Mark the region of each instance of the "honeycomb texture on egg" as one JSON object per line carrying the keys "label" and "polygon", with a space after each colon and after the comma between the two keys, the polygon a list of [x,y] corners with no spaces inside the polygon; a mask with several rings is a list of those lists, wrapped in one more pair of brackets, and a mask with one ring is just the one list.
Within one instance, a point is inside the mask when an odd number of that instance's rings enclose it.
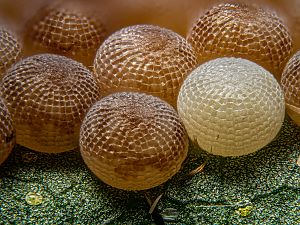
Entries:
{"label": "honeycomb texture on egg", "polygon": [[236,57],[248,59],[262,66],[273,74],[279,81],[285,65],[292,53],[292,40],[289,32],[278,16],[273,12],[265,10],[254,5],[250,5],[235,3],[223,3],[208,10],[204,15],[200,16],[187,35],[187,39],[195,49],[198,55],[199,62],[204,62],[214,58],[225,57]]}
{"label": "honeycomb texture on egg", "polygon": [[287,111],[291,118],[300,126],[300,51],[298,51],[288,62],[283,72],[281,83],[285,96]]}
{"label": "honeycomb texture on egg", "polygon": [[127,190],[142,190],[154,187],[166,181],[179,171],[182,163],[187,156],[188,146],[188,138],[184,127],[175,110],[168,104],[159,98],[141,93],[131,92],[119,92],[105,97],[92,106],[85,118],[82,124],[80,134],[80,148],[84,161],[94,174],[104,182],[114,187]]}
{"label": "honeycomb texture on egg", "polygon": [[80,11],[80,5],[76,4],[73,6],[67,3],[63,4],[51,4],[38,10],[37,14],[27,23],[25,30],[25,35],[24,35],[27,53],[43,53],[48,52],[63,55],[74,59],[82,63],[87,66],[92,66],[95,55],[98,48],[106,36],[106,31],[105,27],[98,17],[88,13],[84,10]]}
{"label": "honeycomb texture on egg", "polygon": [[288,19],[288,21],[294,43],[294,50],[298,51],[299,49],[300,51],[300,1],[298,0],[289,0],[289,2],[284,4],[287,9]]}
{"label": "honeycomb texture on egg", "polygon": [[13,148],[15,144],[15,131],[12,124],[12,120],[9,112],[3,100],[0,97],[0,165],[4,162],[9,155]]}
{"label": "honeycomb texture on egg", "polygon": [[281,128],[284,118],[285,113],[284,94],[279,84],[271,73],[260,66],[248,60],[239,58],[219,58],[205,63],[200,66],[191,73],[185,81],[179,93],[178,100],[178,111],[179,115],[182,119],[191,140],[196,142],[203,149],[215,155],[230,156],[238,156],[248,154],[260,149],[273,140]]}
{"label": "honeycomb texture on egg", "polygon": [[100,93],[99,89],[90,71],[80,63],[62,56],[51,54],[42,54],[26,58],[17,63],[10,69],[4,77],[1,84],[1,92],[4,99],[11,114],[16,131],[16,139],[17,143],[34,150],[44,152],[60,152],[70,150],[79,146],[79,135],[80,125],[89,107],[99,99]]}
{"label": "honeycomb texture on egg", "polygon": [[188,73],[196,67],[197,63],[196,55],[192,47],[186,41],[183,37],[170,30],[156,26],[150,25],[137,25],[124,28],[111,35],[98,49],[94,63],[94,72],[99,85],[105,95],[120,91],[127,91],[142,92],[156,96],[166,101],[171,105],[176,107],[176,103],[179,89]]}
{"label": "honeycomb texture on egg", "polygon": [[294,50],[294,53],[299,50],[300,50],[300,1],[298,0],[287,0],[289,1],[284,0],[280,0],[272,1],[274,0],[269,0],[269,4],[277,10],[284,19],[289,28],[292,37]]}
{"label": "honeycomb texture on egg", "polygon": [[22,52],[22,46],[17,37],[14,33],[10,31],[5,27],[0,25],[0,81],[4,75],[4,74],[9,67],[20,59]]}

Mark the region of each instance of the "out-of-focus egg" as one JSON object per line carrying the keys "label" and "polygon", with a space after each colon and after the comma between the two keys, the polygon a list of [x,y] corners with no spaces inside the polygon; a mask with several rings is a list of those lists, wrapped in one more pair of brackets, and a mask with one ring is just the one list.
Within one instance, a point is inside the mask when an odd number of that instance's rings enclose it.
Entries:
{"label": "out-of-focus egg", "polygon": [[7,26],[1,26],[0,24],[0,81],[4,75],[4,74],[8,68],[9,68],[16,62],[21,58],[22,52],[22,45],[19,40],[16,34],[15,34],[7,28],[5,27]]}
{"label": "out-of-focus egg", "polygon": [[84,3],[76,1],[77,2],[69,1],[64,1],[62,2],[55,2],[39,9],[26,25],[24,31],[25,49],[27,56],[36,53],[53,53],[66,56],[76,60],[87,66],[91,66],[97,50],[105,38],[106,36],[106,28],[96,14],[92,13],[86,8],[84,7]]}

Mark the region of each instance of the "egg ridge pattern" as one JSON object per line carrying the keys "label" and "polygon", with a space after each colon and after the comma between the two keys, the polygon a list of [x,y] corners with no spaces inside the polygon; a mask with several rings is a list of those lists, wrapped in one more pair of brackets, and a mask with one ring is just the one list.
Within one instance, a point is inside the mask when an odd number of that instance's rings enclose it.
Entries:
{"label": "egg ridge pattern", "polygon": [[15,130],[13,126],[11,117],[9,112],[2,98],[0,98],[0,165],[5,161],[11,152],[14,146],[16,141]]}
{"label": "egg ridge pattern", "polygon": [[52,54],[42,54],[26,58],[17,63],[9,69],[2,81],[1,86],[2,95],[6,102],[13,119],[13,123],[16,128],[17,138],[17,143],[34,150],[48,152],[58,152],[70,150],[77,147],[78,143],[80,124],[86,112],[90,106],[100,98],[100,91],[90,71],[80,63],[65,57]]}
{"label": "egg ridge pattern", "polygon": [[201,148],[213,154],[227,156],[237,156],[251,153],[261,148],[271,141],[276,136],[282,125],[285,113],[284,98],[280,85],[270,73],[258,65],[248,60],[236,58],[219,58],[208,62],[201,65],[191,73],[185,81],[179,93],[178,102],[178,112],[183,121],[191,140],[197,142]]}
{"label": "egg ridge pattern", "polygon": [[125,92],[113,94],[105,97],[96,103],[88,112],[81,126],[80,139],[80,147],[81,153],[85,162],[92,171],[104,182],[114,187],[127,190],[142,190],[154,187],[164,182],[174,175],[180,168],[182,163],[187,156],[188,146],[188,138],[184,127],[176,112],[170,105],[156,97],[141,93]]}
{"label": "egg ridge pattern", "polygon": [[267,11],[254,5],[249,5],[237,3],[223,3],[213,7],[204,14],[200,16],[187,35],[187,39],[195,49],[198,55],[199,62],[203,62],[220,57],[236,57],[248,59],[259,64],[269,71],[279,80],[285,65],[292,53],[292,42],[290,33],[277,15],[273,12]]}
{"label": "egg ridge pattern", "polygon": [[113,34],[105,40],[98,50],[94,62],[94,73],[103,93],[106,95],[119,91],[127,91],[142,92],[160,97],[175,107],[179,88],[189,72],[197,66],[197,61],[195,53],[192,47],[188,44],[184,38],[172,31],[167,29],[152,25],[136,25],[121,29]]}

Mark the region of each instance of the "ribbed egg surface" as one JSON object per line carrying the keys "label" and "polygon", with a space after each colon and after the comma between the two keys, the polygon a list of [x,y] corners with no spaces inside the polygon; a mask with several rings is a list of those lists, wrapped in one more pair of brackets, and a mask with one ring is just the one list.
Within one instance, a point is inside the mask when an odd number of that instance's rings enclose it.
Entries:
{"label": "ribbed egg surface", "polygon": [[291,118],[300,126],[300,51],[298,51],[288,62],[285,68],[282,76],[281,85],[282,85],[285,96],[287,111]]}
{"label": "ribbed egg surface", "polygon": [[4,162],[9,155],[13,148],[15,144],[15,131],[13,127],[11,117],[9,112],[6,106],[1,98],[0,99],[0,165]]}
{"label": "ribbed egg surface", "polygon": [[27,54],[32,53],[41,53],[48,52],[63,55],[75,59],[80,62],[81,62],[87,66],[91,66],[97,50],[100,45],[103,41],[106,35],[106,31],[101,21],[95,16],[91,15],[81,8],[80,4],[68,1],[55,4],[53,3],[38,10],[36,14],[27,24],[25,31],[25,39]]}
{"label": "ribbed egg surface", "polygon": [[4,27],[0,25],[0,81],[4,75],[4,74],[8,68],[18,60],[20,59],[22,51],[22,47],[21,44],[15,34]]}
{"label": "ribbed egg surface", "polygon": [[284,67],[292,52],[292,43],[290,35],[287,29],[280,19],[274,13],[266,11],[258,7],[250,5],[223,3],[212,8],[199,18],[193,26],[188,34],[187,39],[195,49],[198,55],[198,59],[202,62],[221,57],[236,57],[248,59],[262,66],[272,73],[279,81]]}
{"label": "ribbed egg surface", "polygon": [[120,91],[131,91],[142,92],[156,96],[166,101],[175,107],[179,89],[187,75],[197,65],[196,56],[192,47],[186,42],[184,38],[170,30],[151,25],[136,25],[130,27],[124,28],[110,36],[99,48],[94,63],[94,70],[98,84],[105,95]]}
{"label": "ribbed egg surface", "polygon": [[48,54],[42,54],[26,58],[14,65],[7,73],[3,79],[1,85],[1,91],[4,99],[11,114],[16,131],[17,143],[37,151],[53,153],[70,150],[78,147],[79,132],[81,122],[90,106],[99,99],[100,93],[92,74],[83,65],[63,56]]}
{"label": "ribbed egg surface", "polygon": [[285,111],[284,94],[275,78],[268,71],[256,64],[247,60],[238,58],[219,58],[203,64],[193,71],[185,81],[180,91],[178,98],[178,111],[179,115],[182,119],[191,140],[196,142],[201,148],[215,155],[230,156],[238,156],[248,154],[260,149],[273,140],[280,129],[284,119]]}
{"label": "ribbed egg surface", "polygon": [[104,182],[114,187],[127,190],[140,190],[152,188],[166,181],[178,171],[187,155],[188,147],[188,138],[183,125],[176,112],[170,105],[156,97],[140,93],[127,92],[113,94],[103,98],[94,105],[89,111],[82,124],[80,135],[80,147],[83,158],[88,167]]}

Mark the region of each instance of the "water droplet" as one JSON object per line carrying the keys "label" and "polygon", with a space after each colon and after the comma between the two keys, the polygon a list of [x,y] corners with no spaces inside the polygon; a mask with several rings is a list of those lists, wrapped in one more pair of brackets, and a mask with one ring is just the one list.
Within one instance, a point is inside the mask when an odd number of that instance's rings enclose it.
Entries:
{"label": "water droplet", "polygon": [[176,210],[178,209],[170,208],[166,208],[166,210],[165,208],[161,214],[161,217],[162,215],[164,221],[169,222],[175,222],[179,214],[180,213]]}
{"label": "water droplet", "polygon": [[33,192],[29,192],[29,194],[28,192],[25,198],[26,202],[30,205],[40,205],[42,203],[43,199],[42,195],[38,193]]}
{"label": "water droplet", "polygon": [[247,207],[239,208],[237,212],[240,216],[241,216],[245,217],[249,215],[251,212],[253,208],[253,206],[245,206]]}

